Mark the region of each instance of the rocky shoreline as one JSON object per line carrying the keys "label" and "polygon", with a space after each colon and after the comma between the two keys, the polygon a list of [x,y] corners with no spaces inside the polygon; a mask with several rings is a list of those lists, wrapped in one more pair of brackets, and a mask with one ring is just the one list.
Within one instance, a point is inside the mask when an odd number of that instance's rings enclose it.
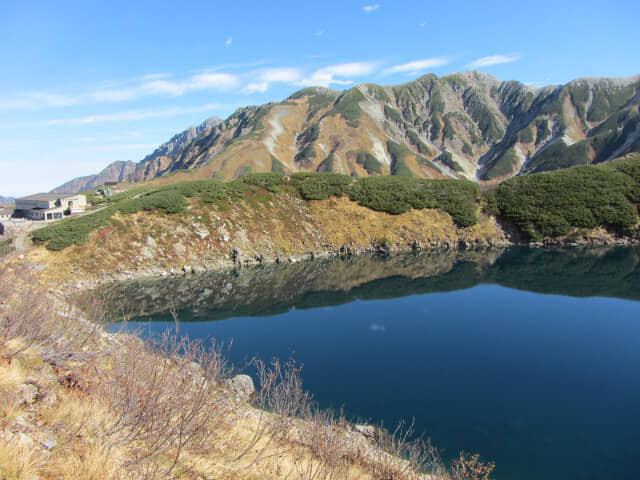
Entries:
{"label": "rocky shoreline", "polygon": [[488,248],[522,247],[537,248],[586,247],[611,246],[625,246],[640,245],[640,239],[625,237],[614,237],[603,234],[579,240],[557,239],[547,239],[543,242],[516,242],[508,240],[488,241],[431,242],[427,245],[417,241],[407,244],[382,245],[358,246],[343,245],[339,247],[293,255],[277,255],[263,254],[245,255],[240,249],[231,247],[228,260],[204,261],[196,263],[186,263],[180,267],[166,269],[158,266],[141,267],[131,270],[118,270],[104,274],[99,277],[85,278],[67,283],[67,287],[78,289],[91,289],[110,284],[126,281],[189,275],[223,271],[235,268],[274,264],[288,264],[340,257],[375,255],[390,255],[411,252],[418,252],[436,250],[448,251],[453,250],[468,250]]}

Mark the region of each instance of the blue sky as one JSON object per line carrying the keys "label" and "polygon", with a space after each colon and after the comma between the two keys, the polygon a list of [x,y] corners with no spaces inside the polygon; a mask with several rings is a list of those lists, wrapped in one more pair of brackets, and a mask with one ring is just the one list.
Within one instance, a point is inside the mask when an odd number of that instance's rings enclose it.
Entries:
{"label": "blue sky", "polygon": [[176,133],[211,116],[226,117],[238,107],[280,100],[307,85],[322,85],[341,90],[362,82],[398,84],[430,72],[438,75],[478,69],[504,80],[513,79],[536,86],[565,83],[576,78],[590,76],[630,76],[640,73],[640,43],[634,40],[640,9],[640,1],[560,1],[514,2],[499,1],[465,2],[454,0],[440,2],[385,0],[304,2],[297,1],[169,2],[152,1],[44,2],[24,0],[0,2],[0,195],[21,195],[50,189],[74,177],[95,173],[114,160],[139,160]]}

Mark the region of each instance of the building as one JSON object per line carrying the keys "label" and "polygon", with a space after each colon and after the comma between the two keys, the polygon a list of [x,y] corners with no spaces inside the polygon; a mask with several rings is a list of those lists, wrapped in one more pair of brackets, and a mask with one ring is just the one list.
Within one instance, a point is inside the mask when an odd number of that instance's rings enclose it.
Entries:
{"label": "building", "polygon": [[68,214],[83,212],[87,205],[85,195],[70,193],[42,193],[15,199],[15,211],[28,219],[33,220],[42,220],[46,221],[59,219]]}

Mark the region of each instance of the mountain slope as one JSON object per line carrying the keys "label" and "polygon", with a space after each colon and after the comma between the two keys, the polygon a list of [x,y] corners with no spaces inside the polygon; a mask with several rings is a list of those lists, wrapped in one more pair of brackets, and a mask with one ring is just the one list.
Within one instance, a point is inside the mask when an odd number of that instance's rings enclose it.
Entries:
{"label": "mountain slope", "polygon": [[141,161],[127,179],[138,183],[178,171],[189,171],[175,178],[236,178],[248,172],[332,171],[359,176],[382,174],[436,178],[455,177],[483,181],[496,181],[518,174],[553,170],[570,166],[603,162],[630,152],[640,151],[640,76],[624,79],[580,79],[563,86],[534,88],[515,81],[501,81],[480,71],[439,77],[426,75],[414,81],[397,86],[359,85],[344,92],[315,87],[302,90],[281,102],[239,109],[227,119],[182,133]]}
{"label": "mountain slope", "polygon": [[53,193],[76,192],[95,188],[106,182],[129,182],[138,177],[145,177],[145,172],[152,165],[156,166],[155,172],[162,171],[163,159],[179,151],[185,145],[193,141],[196,137],[220,124],[222,120],[217,117],[211,117],[197,127],[191,127],[173,137],[167,142],[161,145],[151,154],[138,163],[130,161],[117,161],[110,164],[98,174],[75,178],[52,190]]}
{"label": "mountain slope", "polygon": [[76,178],[57,187],[50,192],[55,193],[77,192],[92,189],[101,185],[107,182],[118,182],[127,181],[136,168],[136,163],[131,161],[117,161],[110,164],[98,174],[80,177]]}

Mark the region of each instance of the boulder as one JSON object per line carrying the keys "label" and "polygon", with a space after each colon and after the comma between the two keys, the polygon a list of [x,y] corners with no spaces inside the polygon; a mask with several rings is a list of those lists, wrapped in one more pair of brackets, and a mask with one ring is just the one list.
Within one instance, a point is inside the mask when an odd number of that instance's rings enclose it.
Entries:
{"label": "boulder", "polygon": [[238,397],[244,400],[249,399],[255,391],[254,383],[251,377],[247,375],[241,374],[235,376],[229,381],[230,387],[234,394]]}
{"label": "boulder", "polygon": [[22,404],[29,405],[35,403],[37,399],[38,395],[38,389],[35,385],[31,384],[23,384],[18,387],[19,394]]}

